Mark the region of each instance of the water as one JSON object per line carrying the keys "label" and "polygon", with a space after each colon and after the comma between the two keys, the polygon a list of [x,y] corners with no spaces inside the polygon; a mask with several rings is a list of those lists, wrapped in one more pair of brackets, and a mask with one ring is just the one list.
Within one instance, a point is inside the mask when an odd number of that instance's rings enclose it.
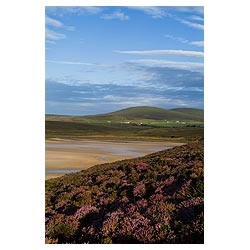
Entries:
{"label": "water", "polygon": [[82,170],[76,169],[57,169],[55,170],[45,170],[45,172],[46,174],[51,173],[73,173],[81,171]]}
{"label": "water", "polygon": [[101,159],[99,160],[105,161],[109,160],[109,159],[105,157],[102,157],[98,159]]}
{"label": "water", "polygon": [[[136,143],[133,142],[133,146],[129,143],[113,145],[111,143],[107,144],[105,143],[91,142],[87,142],[87,141],[82,143],[78,142],[73,143],[61,144],[56,143],[54,144],[46,144],[46,149],[52,149],[54,148],[61,149],[88,150],[97,150],[116,155],[135,157],[139,157],[144,155],[147,153],[142,153],[141,150],[147,150],[150,154],[150,152],[154,152],[170,148],[172,148],[168,146],[148,145],[139,146],[141,145],[138,142]],[[100,158],[100,160],[104,160],[104,158]]]}

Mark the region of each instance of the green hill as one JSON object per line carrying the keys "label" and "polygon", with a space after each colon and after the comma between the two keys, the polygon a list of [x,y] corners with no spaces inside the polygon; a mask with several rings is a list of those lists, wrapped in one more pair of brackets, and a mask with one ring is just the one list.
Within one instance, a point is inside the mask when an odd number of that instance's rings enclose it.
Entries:
{"label": "green hill", "polygon": [[137,120],[142,119],[163,120],[174,121],[178,120],[183,121],[203,121],[203,111],[198,109],[176,109],[168,110],[161,108],[145,106],[140,106],[138,107],[134,107],[128,108],[113,112],[105,114],[89,116],[86,116],[86,118],[90,118],[98,120]]}
{"label": "green hill", "polygon": [[62,177],[46,181],[46,243],[73,243],[77,244],[90,243],[178,243],[204,243],[204,229],[203,220],[204,210],[203,206],[204,190],[203,169],[204,147],[202,142],[189,144],[158,152],[138,158],[99,165],[90,168],[77,173],[68,174]]}
{"label": "green hill", "polygon": [[204,110],[199,109],[187,108],[174,108],[176,109],[172,109],[170,110],[175,111],[181,113],[190,115],[196,119],[199,119],[203,121],[204,119]]}

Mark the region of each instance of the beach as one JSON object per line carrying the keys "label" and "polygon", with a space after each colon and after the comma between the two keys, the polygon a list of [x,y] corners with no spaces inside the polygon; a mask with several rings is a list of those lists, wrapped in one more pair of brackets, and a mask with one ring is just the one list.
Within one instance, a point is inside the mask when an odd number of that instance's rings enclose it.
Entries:
{"label": "beach", "polygon": [[51,140],[46,140],[45,143],[46,150],[45,151],[45,180],[61,176],[67,173],[83,170],[95,165],[105,163],[126,159],[138,157],[158,151],[166,149],[183,144],[184,143],[164,142],[136,141],[126,141],[108,140],[104,141],[92,140],[72,140],[55,139]]}

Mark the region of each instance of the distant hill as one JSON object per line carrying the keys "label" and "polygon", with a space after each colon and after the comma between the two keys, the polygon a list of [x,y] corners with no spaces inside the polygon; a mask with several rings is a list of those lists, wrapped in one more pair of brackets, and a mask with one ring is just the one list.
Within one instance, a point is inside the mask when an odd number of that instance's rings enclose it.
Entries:
{"label": "distant hill", "polygon": [[204,206],[203,202],[204,194],[204,177],[203,173],[204,157],[204,146],[202,140],[201,142],[184,145],[137,158],[99,165],[90,168],[77,173],[68,174],[62,177],[46,181],[46,243],[73,243],[77,244],[90,243],[172,243],[181,244],[204,243],[204,226],[203,222]]}
{"label": "distant hill", "polygon": [[113,112],[105,114],[91,116],[87,116],[88,118],[92,117],[90,118],[101,120],[109,120],[114,119],[112,120],[137,119],[144,119],[163,120],[167,120],[171,121],[175,120],[188,121],[202,121],[204,120],[203,115],[204,115],[204,111],[199,109],[183,108],[179,109],[171,109],[169,110],[161,108],[145,106],[137,106],[139,107],[134,107],[128,108]]}

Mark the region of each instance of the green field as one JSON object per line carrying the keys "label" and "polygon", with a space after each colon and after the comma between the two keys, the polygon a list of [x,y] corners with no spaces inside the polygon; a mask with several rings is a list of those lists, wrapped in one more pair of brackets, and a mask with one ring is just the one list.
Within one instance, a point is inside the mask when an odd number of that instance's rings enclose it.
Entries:
{"label": "green field", "polygon": [[159,140],[186,141],[193,141],[202,138],[204,133],[203,110],[193,109],[181,109],[167,110],[151,107],[135,107],[107,114],[88,116],[68,116],[46,115],[46,138],[82,138],[115,139],[123,139],[144,140],[142,139]]}

